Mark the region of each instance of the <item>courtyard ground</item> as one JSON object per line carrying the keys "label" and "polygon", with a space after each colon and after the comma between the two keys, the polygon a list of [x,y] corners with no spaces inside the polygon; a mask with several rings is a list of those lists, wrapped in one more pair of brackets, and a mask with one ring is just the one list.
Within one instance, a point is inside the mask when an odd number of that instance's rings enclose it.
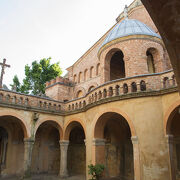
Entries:
{"label": "courtyard ground", "polygon": [[19,177],[15,177],[3,178],[0,177],[0,180],[85,180],[85,177],[80,175],[78,176],[73,176],[66,178],[64,178],[64,179],[57,176],[51,175],[35,175],[30,178],[23,179]]}

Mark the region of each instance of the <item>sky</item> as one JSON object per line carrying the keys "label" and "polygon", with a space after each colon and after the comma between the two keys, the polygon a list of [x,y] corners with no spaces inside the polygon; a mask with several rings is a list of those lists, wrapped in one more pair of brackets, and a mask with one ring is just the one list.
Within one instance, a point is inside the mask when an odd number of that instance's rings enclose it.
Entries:
{"label": "sky", "polygon": [[116,19],[123,10],[125,6],[130,4],[133,0],[0,0],[0,61],[1,63],[5,57],[7,61],[7,64],[11,65],[11,68],[6,68],[3,80],[3,84],[10,85],[15,74],[17,75],[21,81],[24,77],[24,67],[27,63],[30,65],[32,61],[50,57],[52,58],[52,63],[59,62],[64,74],[66,73],[66,69],[74,63],[116,23]]}

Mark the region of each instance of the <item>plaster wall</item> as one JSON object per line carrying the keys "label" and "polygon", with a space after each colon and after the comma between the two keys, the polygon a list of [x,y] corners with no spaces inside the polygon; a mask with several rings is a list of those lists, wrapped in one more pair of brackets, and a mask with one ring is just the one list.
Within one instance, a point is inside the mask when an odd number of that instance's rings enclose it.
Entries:
{"label": "plaster wall", "polygon": [[86,150],[87,155],[86,158],[86,165],[87,165],[96,161],[97,156],[101,156],[101,154],[95,154],[95,148],[93,144],[94,135],[94,131],[95,125],[98,119],[103,113],[108,112],[116,112],[120,114],[126,118],[131,127],[133,126],[135,128],[131,130],[132,136],[138,136],[138,143],[140,158],[140,175],[142,179],[153,180],[160,180],[158,179],[168,180],[170,179],[169,170],[170,172],[169,163],[169,158],[168,153],[167,144],[164,133],[164,124],[163,120],[164,118],[165,108],[170,107],[170,101],[172,102],[177,100],[177,98],[179,99],[178,93],[172,93],[167,95],[150,97],[146,97],[123,100],[105,104],[92,108],[85,112],[72,115],[65,117],[65,123],[73,119],[79,121],[79,119],[84,123],[86,128],[88,128],[88,131],[86,131],[86,146],[88,147]]}

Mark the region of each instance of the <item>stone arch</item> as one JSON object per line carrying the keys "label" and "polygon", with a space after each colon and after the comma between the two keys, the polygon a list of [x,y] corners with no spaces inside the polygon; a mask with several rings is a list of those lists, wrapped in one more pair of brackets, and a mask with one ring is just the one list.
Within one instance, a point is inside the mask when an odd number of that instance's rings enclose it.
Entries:
{"label": "stone arch", "polygon": [[90,78],[93,78],[94,76],[94,66],[91,66],[90,69]]}
{"label": "stone arch", "polygon": [[[155,73],[160,72],[162,72],[164,69],[165,65],[163,61],[164,57],[163,56],[164,49],[163,49],[162,45],[158,44],[160,43],[150,42],[145,42],[147,43],[143,43],[140,47],[141,48],[139,48],[142,55],[143,56],[147,59],[148,50],[150,51],[153,57],[154,63]],[[148,69],[148,63],[147,66],[147,71],[149,74]]]}
{"label": "stone arch", "polygon": [[96,66],[96,76],[97,76],[101,73],[100,70],[100,64],[99,62]]}
{"label": "stone arch", "polygon": [[169,166],[171,177],[171,179],[177,179],[174,177],[177,177],[179,173],[180,169],[180,130],[180,125],[179,121],[180,117],[180,100],[178,100],[169,107],[165,114],[164,119],[164,131],[167,142],[168,147],[169,161]]}
{"label": "stone arch", "polygon": [[36,123],[34,132],[34,136],[35,136],[39,127],[44,123],[48,122],[52,122],[53,126],[57,128],[59,132],[60,139],[63,138],[63,130],[62,125],[58,122],[60,121],[55,118],[44,118],[42,119],[41,119]]}
{"label": "stone arch", "polygon": [[62,137],[63,134],[62,129],[60,125],[57,121],[51,120],[49,120],[50,118],[43,121],[38,125],[40,126],[36,126],[36,131],[34,136],[35,138],[35,142],[33,147],[32,158],[32,172],[35,173],[44,173],[59,174],[60,164],[60,146],[59,142]]}
{"label": "stone arch", "polygon": [[82,81],[82,72],[79,72],[78,79],[78,83],[81,83]]}
{"label": "stone arch", "polygon": [[67,166],[70,177],[72,175],[80,174],[84,176],[86,173],[86,150],[85,141],[86,137],[85,133],[85,129],[84,125],[80,119],[72,119],[66,124],[65,129],[64,135],[64,139],[69,141],[69,144],[67,154]]}
{"label": "stone arch", "polygon": [[98,84],[94,82],[95,83],[90,83],[88,87],[88,92],[92,90],[92,89],[97,87],[98,85]]}
{"label": "stone arch", "polygon": [[85,69],[84,72],[84,80],[85,82],[88,78],[88,69]]}
{"label": "stone arch", "polygon": [[133,140],[135,133],[134,126],[130,122],[131,122],[129,118],[126,114],[119,111],[112,111],[114,110],[108,111],[107,110],[100,114],[100,115],[96,121],[95,125],[93,129],[94,132],[93,137],[93,142],[94,146],[93,151],[95,163],[101,163],[105,164],[106,168],[105,172],[105,176],[109,178],[114,177],[125,177],[128,175],[128,179],[132,179],[137,178],[137,173],[136,168],[140,170],[139,161],[139,155],[133,153],[136,152],[139,154],[139,147],[133,145]]}
{"label": "stone arch", "polygon": [[[17,113],[13,112],[15,110],[12,110],[8,112],[4,111],[0,113],[0,132],[1,136],[0,145],[1,149],[0,153],[1,161],[1,167],[0,174],[3,175],[5,174],[10,175],[17,173],[15,174],[20,174],[23,172],[24,168],[24,161],[23,161],[25,153],[24,146],[24,140],[30,138],[31,136],[31,131],[30,127],[28,130],[26,122],[22,116]],[[7,134],[6,138],[2,136],[3,132],[3,128]],[[28,123],[31,121],[27,122]]]}
{"label": "stone arch", "polygon": [[73,79],[74,83],[77,83],[77,76],[78,75],[74,74]]}
{"label": "stone arch", "polygon": [[83,92],[80,90],[79,90],[76,95],[76,99],[77,98],[83,97]]}
{"label": "stone arch", "polygon": [[122,78],[126,77],[125,76],[125,67],[124,54],[122,50],[118,48],[113,48],[111,49],[106,53],[104,63],[104,78],[105,82],[108,81],[117,79]]}
{"label": "stone arch", "polygon": [[4,111],[0,112],[0,117],[5,116],[10,116],[14,117],[18,119],[21,126],[23,130],[24,136],[24,138],[28,138],[32,136],[31,135],[30,128],[28,128],[28,125],[26,121],[25,121],[23,117],[15,112],[9,111]]}
{"label": "stone arch", "polygon": [[164,134],[167,135],[170,133],[170,129],[172,120],[175,113],[176,113],[176,109],[179,108],[180,108],[180,100],[177,101],[170,106],[167,110],[164,116]]}
{"label": "stone arch", "polygon": [[74,95],[75,98],[77,98],[78,92],[81,91],[82,92],[82,96],[85,96],[86,92],[86,90],[82,87],[80,87],[76,89]]}
{"label": "stone arch", "polygon": [[81,119],[71,119],[71,120],[67,122],[67,123],[64,127],[64,134],[63,139],[65,140],[69,140],[69,136],[71,131],[77,124],[78,122],[82,127],[83,128],[85,135],[85,139],[86,137],[86,129],[85,125]]}
{"label": "stone arch", "polygon": [[124,112],[119,109],[115,108],[109,108],[107,112],[107,108],[106,110],[102,110],[102,111],[97,113],[94,118],[93,121],[93,126],[92,124],[93,130],[93,138],[95,138],[95,127],[97,122],[99,118],[100,117],[104,114],[108,112],[116,113],[119,114],[125,118],[129,126],[131,131],[131,135],[133,136],[137,136],[134,125],[132,121],[128,115]]}

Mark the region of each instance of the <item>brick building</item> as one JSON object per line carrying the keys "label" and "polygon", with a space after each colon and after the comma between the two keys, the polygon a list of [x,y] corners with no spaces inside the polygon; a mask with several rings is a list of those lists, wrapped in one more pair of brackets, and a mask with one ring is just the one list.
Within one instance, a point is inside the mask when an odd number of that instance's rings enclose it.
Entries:
{"label": "brick building", "polygon": [[59,175],[63,177],[79,175],[87,179],[89,178],[87,165],[92,164],[101,163],[105,165],[104,177],[132,180],[161,180],[180,179],[180,122],[180,99],[177,90],[177,86],[174,74],[172,70],[168,54],[158,31],[143,5],[139,0],[136,0],[120,14],[115,25],[84,54],[71,67],[67,68],[68,72],[65,77],[59,77],[46,83],[46,94],[49,98],[22,94],[16,92],[0,89],[0,151],[1,173],[2,177],[12,175],[25,175],[46,173]]}

